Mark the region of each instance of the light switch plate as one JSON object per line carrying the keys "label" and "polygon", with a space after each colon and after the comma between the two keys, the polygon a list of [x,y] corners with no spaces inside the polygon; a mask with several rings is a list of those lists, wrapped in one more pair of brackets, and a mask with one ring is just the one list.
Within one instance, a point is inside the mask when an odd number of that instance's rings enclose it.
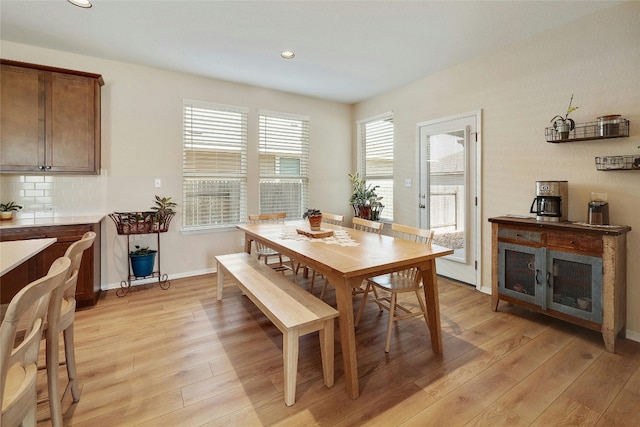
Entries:
{"label": "light switch plate", "polygon": [[404,184],[405,187],[410,188],[412,185],[412,181],[409,177],[408,179],[405,179]]}
{"label": "light switch plate", "polygon": [[160,188],[161,186],[161,180],[160,178],[156,178],[155,181],[155,186],[156,188]]}

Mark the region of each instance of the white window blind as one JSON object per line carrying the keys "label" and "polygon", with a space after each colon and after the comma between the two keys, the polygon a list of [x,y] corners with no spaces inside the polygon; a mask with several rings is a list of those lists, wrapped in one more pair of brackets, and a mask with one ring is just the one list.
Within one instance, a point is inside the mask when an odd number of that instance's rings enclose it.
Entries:
{"label": "white window blind", "polygon": [[376,190],[377,195],[384,198],[380,201],[384,206],[380,219],[393,221],[393,192],[394,170],[393,166],[394,128],[393,118],[390,114],[385,116],[361,122],[359,128],[361,156],[361,175],[369,185],[380,186]]}
{"label": "white window blind", "polygon": [[184,100],[183,105],[183,229],[215,228],[231,226],[246,220],[247,190],[247,111],[237,108],[204,103],[196,101]]}
{"label": "white window blind", "polygon": [[305,117],[296,117],[276,113],[260,112],[259,120],[260,213],[287,212],[287,218],[301,218],[303,209],[307,209],[309,164],[308,154],[309,148],[309,119]]}

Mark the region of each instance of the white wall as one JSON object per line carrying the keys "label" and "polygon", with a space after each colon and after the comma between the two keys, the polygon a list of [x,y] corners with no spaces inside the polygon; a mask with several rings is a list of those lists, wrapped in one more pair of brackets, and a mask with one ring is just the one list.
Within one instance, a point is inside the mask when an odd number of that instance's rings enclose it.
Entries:
{"label": "white wall", "polygon": [[[57,206],[56,215],[106,214],[110,212],[147,210],[152,204],[155,194],[172,197],[181,205],[182,141],[182,99],[186,98],[249,108],[249,158],[253,163],[249,179],[255,183],[250,188],[249,212],[258,211],[257,162],[258,153],[257,110],[264,109],[310,116],[311,137],[310,158],[310,206],[337,213],[349,214],[350,183],[346,174],[351,171],[352,123],[352,106],[254,87],[102,59],[72,54],[2,41],[0,45],[3,58],[102,74],[105,84],[102,88],[102,174],[97,177],[47,177],[54,187],[42,201]],[[242,250],[240,233],[232,230],[194,234],[181,233],[181,216],[178,212],[169,232],[161,235],[162,271],[172,277],[180,277],[215,270],[214,255]],[[103,225],[102,288],[116,287],[127,274],[126,237],[117,235],[113,223],[107,218]],[[2,175],[3,199],[9,195],[20,177]],[[37,211],[41,203],[34,203],[30,214],[51,215]],[[144,241],[155,246],[155,235],[143,236]],[[162,178],[162,188],[154,188],[154,178]]]}
{"label": "white wall", "polygon": [[[590,191],[608,192],[611,223],[629,225],[634,229],[628,234],[627,323],[631,337],[640,341],[640,254],[640,171],[596,172],[593,157],[606,155],[639,154],[640,132],[640,2],[628,2],[495,53],[460,65],[356,105],[355,121],[393,109],[396,128],[396,170],[403,174],[397,177],[395,199],[396,222],[418,225],[417,188],[405,189],[402,184],[406,177],[418,183],[416,123],[479,109],[483,110],[481,211],[482,235],[482,286],[491,287],[491,250],[489,217],[527,213],[534,195],[535,180],[569,180],[569,220],[586,221]],[[578,122],[587,122],[606,114],[621,114],[630,120],[631,138],[552,144],[545,142],[544,129],[554,115],[565,113],[572,92],[577,110],[569,116]]]}

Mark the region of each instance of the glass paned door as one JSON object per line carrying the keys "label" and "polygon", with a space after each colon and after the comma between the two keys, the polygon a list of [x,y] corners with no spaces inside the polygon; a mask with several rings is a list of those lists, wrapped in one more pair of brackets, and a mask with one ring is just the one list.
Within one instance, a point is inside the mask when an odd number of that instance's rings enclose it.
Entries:
{"label": "glass paned door", "polygon": [[453,254],[437,260],[438,273],[443,275],[479,287],[479,235],[478,212],[479,154],[478,131],[480,116],[480,111],[419,124],[420,154],[420,191],[419,200],[421,227],[435,231],[434,243],[454,250]]}

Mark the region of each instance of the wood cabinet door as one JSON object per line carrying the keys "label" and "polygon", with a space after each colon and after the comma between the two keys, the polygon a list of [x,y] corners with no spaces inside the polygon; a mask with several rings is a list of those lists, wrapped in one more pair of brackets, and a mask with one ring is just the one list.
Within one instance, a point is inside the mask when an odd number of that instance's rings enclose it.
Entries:
{"label": "wood cabinet door", "polygon": [[17,171],[32,172],[38,172],[44,163],[45,117],[45,72],[35,69],[19,67],[2,64],[0,82],[1,87],[0,120],[0,172],[13,172]]}
{"label": "wood cabinet door", "polygon": [[45,163],[50,172],[79,173],[98,173],[96,152],[99,152],[99,134],[96,136],[96,115],[100,115],[96,111],[96,89],[96,80],[88,77],[51,72],[47,81],[47,110]]}

